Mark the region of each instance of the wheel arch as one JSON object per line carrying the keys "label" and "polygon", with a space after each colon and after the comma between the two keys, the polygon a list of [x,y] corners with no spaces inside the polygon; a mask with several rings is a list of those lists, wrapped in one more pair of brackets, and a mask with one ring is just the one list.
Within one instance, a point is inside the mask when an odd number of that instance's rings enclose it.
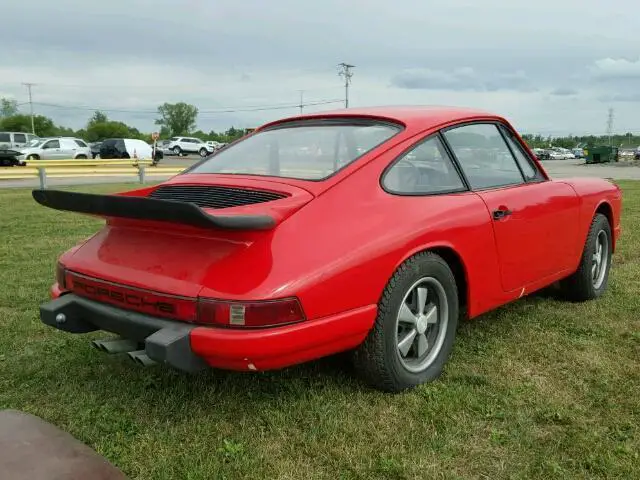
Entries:
{"label": "wheel arch", "polygon": [[[609,202],[604,200],[598,204],[592,217],[599,213],[604,215],[607,219],[609,223],[612,233],[614,228],[614,220],[613,209]],[[615,252],[615,235],[612,235],[611,242],[612,240],[612,253]]]}
{"label": "wheel arch", "polygon": [[461,317],[466,317],[467,313],[467,309],[470,302],[470,293],[467,268],[462,257],[456,249],[451,244],[432,244],[412,251],[397,264],[396,269],[403,263],[415,255],[426,252],[431,252],[440,256],[448,265],[451,269],[455,279],[458,292],[458,296],[459,300]]}

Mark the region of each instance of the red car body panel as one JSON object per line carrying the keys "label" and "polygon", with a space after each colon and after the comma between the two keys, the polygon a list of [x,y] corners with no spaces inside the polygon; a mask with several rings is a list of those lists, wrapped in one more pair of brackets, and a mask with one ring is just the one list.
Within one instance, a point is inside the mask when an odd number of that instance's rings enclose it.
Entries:
{"label": "red car body panel", "polygon": [[[533,154],[528,154],[541,171],[544,181],[481,191],[421,196],[390,195],[379,184],[386,166],[419,140],[448,126],[471,121],[497,121],[512,129],[507,121],[498,116],[461,109],[355,109],[296,117],[284,121],[341,116],[384,119],[404,125],[401,132],[322,182],[244,175],[181,174],[162,185],[214,185],[239,186],[282,193],[287,197],[271,202],[216,210],[215,215],[267,213],[276,220],[275,228],[262,231],[235,231],[200,228],[140,220],[108,218],[105,227],[86,242],[63,255],[59,261],[72,272],[131,288],[195,299],[207,298],[237,301],[266,301],[296,296],[302,306],[306,320],[291,325],[251,330],[203,326],[195,328],[190,336],[192,350],[214,367],[246,370],[279,368],[356,347],[364,340],[376,317],[376,307],[386,284],[400,264],[417,252],[432,249],[460,260],[469,319],[555,282],[576,270],[593,214],[599,210],[609,215],[615,242],[620,234],[621,193],[617,187],[602,179],[574,179],[550,180]],[[506,207],[514,213],[502,220],[493,220],[491,211]],[[145,196],[157,187],[148,187],[122,195]],[[52,298],[64,293],[57,283],[51,290]]]}

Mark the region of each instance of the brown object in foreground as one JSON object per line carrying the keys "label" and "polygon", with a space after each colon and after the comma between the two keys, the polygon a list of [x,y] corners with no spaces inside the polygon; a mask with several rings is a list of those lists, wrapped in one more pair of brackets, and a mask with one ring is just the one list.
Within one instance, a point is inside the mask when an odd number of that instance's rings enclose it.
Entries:
{"label": "brown object in foreground", "polygon": [[125,475],[93,450],[67,433],[37,417],[26,413],[13,410],[2,410],[0,414],[0,477],[13,480],[126,480]]}

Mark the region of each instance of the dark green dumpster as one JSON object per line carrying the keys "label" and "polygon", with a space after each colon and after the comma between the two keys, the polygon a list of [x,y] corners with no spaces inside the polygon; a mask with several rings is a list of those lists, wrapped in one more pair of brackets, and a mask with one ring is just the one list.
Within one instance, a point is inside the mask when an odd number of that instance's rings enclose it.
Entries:
{"label": "dark green dumpster", "polygon": [[592,145],[585,148],[586,164],[600,163],[617,162],[618,160],[618,147],[610,146],[596,146]]}

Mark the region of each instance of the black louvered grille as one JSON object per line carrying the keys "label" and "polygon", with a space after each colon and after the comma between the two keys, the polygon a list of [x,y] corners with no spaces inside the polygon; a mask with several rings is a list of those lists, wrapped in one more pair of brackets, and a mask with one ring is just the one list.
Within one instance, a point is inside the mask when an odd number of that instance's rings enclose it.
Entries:
{"label": "black louvered grille", "polygon": [[226,208],[267,202],[283,198],[288,196],[284,194],[266,191],[222,186],[168,185],[159,187],[150,193],[149,197],[158,199],[178,201],[189,203],[193,203],[202,208]]}

